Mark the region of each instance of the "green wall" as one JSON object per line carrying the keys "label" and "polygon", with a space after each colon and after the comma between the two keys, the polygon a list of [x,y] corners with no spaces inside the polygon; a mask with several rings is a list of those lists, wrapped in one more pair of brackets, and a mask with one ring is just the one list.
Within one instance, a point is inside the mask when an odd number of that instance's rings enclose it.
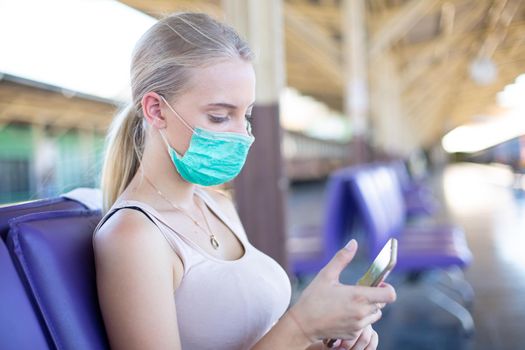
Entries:
{"label": "green wall", "polygon": [[[3,204],[55,196],[78,187],[98,187],[103,156],[104,142],[104,135],[94,132],[86,131],[53,129],[45,131],[30,125],[7,125],[0,129],[0,204]],[[52,164],[45,164],[46,168],[51,169],[44,176],[36,174],[36,163],[43,161],[35,158],[39,155],[38,147],[42,147],[44,140],[53,151]]]}

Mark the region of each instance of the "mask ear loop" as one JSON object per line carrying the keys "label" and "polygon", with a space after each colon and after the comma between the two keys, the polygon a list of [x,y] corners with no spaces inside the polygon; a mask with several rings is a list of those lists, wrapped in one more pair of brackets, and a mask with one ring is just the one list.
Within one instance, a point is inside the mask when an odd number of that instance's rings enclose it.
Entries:
{"label": "mask ear loop", "polygon": [[[175,111],[162,95],[158,94],[161,98],[175,115],[179,118],[184,125],[193,133],[195,132],[193,128]],[[165,135],[164,134],[164,130],[159,129],[159,134],[160,132],[161,137],[165,144],[168,150],[169,153],[171,148],[180,158],[181,156],[175,149],[170,146],[168,141]]]}
{"label": "mask ear loop", "polygon": [[162,95],[159,95],[164,102],[165,102],[168,107],[180,120],[193,134],[195,131],[179,114],[175,111]]}
{"label": "mask ear loop", "polygon": [[182,155],[177,152],[174,148],[170,146],[165,135],[164,136],[164,131],[163,131],[160,129],[158,130],[160,134],[162,139],[166,146],[169,154],[171,153],[171,150],[173,150],[178,157],[182,157]]}

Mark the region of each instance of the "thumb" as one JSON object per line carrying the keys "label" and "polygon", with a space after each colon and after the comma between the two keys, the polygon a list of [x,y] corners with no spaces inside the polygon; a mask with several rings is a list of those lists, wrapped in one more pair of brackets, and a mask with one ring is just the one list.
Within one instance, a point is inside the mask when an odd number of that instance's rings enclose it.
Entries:
{"label": "thumb", "polygon": [[323,275],[330,280],[335,280],[339,281],[339,276],[342,271],[353,259],[356,253],[358,245],[356,240],[352,239],[345,247],[338,251],[326,266],[322,270]]}

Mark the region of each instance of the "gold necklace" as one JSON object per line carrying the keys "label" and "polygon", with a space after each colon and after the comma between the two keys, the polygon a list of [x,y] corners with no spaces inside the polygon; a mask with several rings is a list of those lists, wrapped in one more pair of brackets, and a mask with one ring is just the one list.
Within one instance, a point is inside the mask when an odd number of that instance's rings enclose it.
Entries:
{"label": "gold necklace", "polygon": [[195,219],[183,209],[173,203],[152,183],[146,175],[144,175],[147,181],[156,191],[159,195],[175,209],[179,211],[186,216],[197,226],[202,230],[209,235],[211,245],[216,251],[219,247],[219,243],[212,232],[209,223],[205,214],[202,208],[197,204],[197,206],[201,212],[202,215],[207,226],[208,230],[207,230]]}

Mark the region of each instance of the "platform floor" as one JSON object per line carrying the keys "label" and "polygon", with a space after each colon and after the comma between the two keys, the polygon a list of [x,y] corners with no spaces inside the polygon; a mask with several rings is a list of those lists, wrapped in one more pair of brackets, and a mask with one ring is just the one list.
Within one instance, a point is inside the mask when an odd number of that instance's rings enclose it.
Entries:
{"label": "platform floor", "polygon": [[[380,333],[380,349],[430,349],[447,349],[502,350],[525,349],[525,200],[523,193],[512,188],[513,175],[505,167],[461,163],[451,165],[432,176],[432,187],[444,206],[435,220],[442,221],[452,221],[463,227],[474,256],[474,262],[465,272],[466,279],[472,286],[475,294],[472,310],[476,330],[472,337],[465,337],[457,320],[427,299],[424,285],[413,285],[403,282],[402,276],[393,275],[392,280],[398,290],[398,301],[385,311],[383,319],[376,325]],[[288,197],[288,229],[302,225],[321,224],[323,217],[324,181],[292,185]],[[353,264],[342,273],[341,280],[346,283],[354,283],[367,264],[365,255],[361,253]],[[294,283],[294,299],[309,281],[305,279],[300,283]],[[443,278],[440,274],[429,275],[428,280]],[[357,237],[363,243],[364,237]]]}

